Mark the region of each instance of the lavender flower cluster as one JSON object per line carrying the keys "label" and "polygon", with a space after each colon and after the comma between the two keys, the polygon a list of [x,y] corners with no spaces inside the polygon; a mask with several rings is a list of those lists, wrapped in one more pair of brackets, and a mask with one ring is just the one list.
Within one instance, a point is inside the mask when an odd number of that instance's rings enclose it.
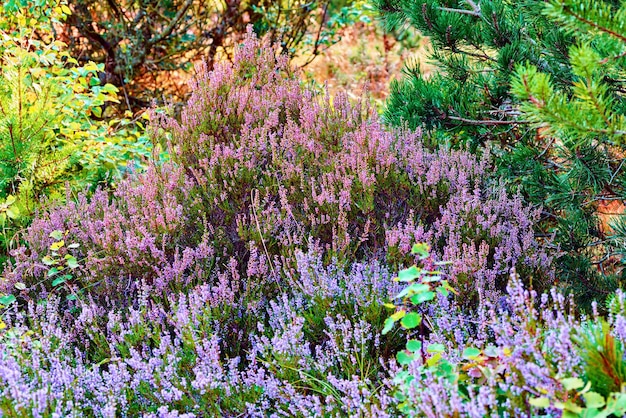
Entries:
{"label": "lavender flower cluster", "polygon": [[[59,297],[51,294],[44,303],[29,302],[25,309],[11,311],[4,317],[9,329],[0,335],[0,413],[8,417],[84,416],[88,415],[109,417],[124,416],[249,416],[387,416],[393,399],[380,391],[379,385],[388,379],[383,355],[394,350],[394,341],[381,341],[377,322],[385,313],[380,301],[388,299],[393,288],[390,272],[377,263],[355,263],[347,273],[313,267],[320,262],[308,254],[300,254],[300,264],[293,274],[319,283],[320,290],[311,293],[307,286],[267,301],[261,306],[246,303],[240,294],[234,299],[219,296],[220,290],[205,283],[158,301],[147,293],[139,293],[129,309],[107,309],[93,302],[81,304],[80,314],[70,316]],[[241,333],[247,322],[254,326]]]}
{"label": "lavender flower cluster", "polygon": [[[112,195],[101,190],[40,215],[24,235],[25,245],[13,253],[14,261],[5,268],[0,292],[16,294],[18,301],[5,313],[6,330],[0,332],[0,413],[7,417],[90,416],[190,417],[195,416],[398,416],[395,355],[406,342],[403,334],[379,335],[388,313],[382,304],[399,291],[392,272],[411,261],[406,255],[414,241],[429,242],[436,257],[453,261],[446,273],[459,296],[438,301],[432,312],[430,340],[450,345],[495,343],[501,350],[516,349],[508,358],[511,372],[507,388],[513,394],[531,384],[545,384],[541,374],[548,361],[574,373],[582,366],[567,342],[572,329],[580,325],[573,316],[542,322],[561,331],[558,338],[548,332],[546,347],[525,348],[535,336],[515,322],[527,319],[519,314],[491,315],[490,307],[504,300],[515,311],[518,293],[505,294],[510,269],[516,267],[524,281],[546,289],[553,279],[550,254],[532,233],[538,213],[490,179],[490,156],[478,159],[469,153],[427,149],[420,141],[420,132],[387,131],[367,105],[350,103],[345,96],[319,98],[302,87],[283,57],[277,57],[272,46],[249,33],[231,63],[218,64],[210,71],[200,64],[190,97],[179,119],[154,112],[152,136],[168,148],[171,161],[158,163],[120,182]],[[439,414],[434,405],[444,400],[473,417],[491,404],[496,383],[470,396],[471,402],[456,402],[454,386],[415,371],[417,384],[410,394],[425,415],[454,416],[454,407]],[[48,266],[43,261],[55,243],[53,231],[62,231],[64,242],[79,244],[55,249],[58,256],[79,260],[63,287],[51,286]],[[519,411],[517,402],[500,404],[509,411]]]}
{"label": "lavender flower cluster", "polygon": [[[467,372],[466,379],[454,379],[423,366],[439,354],[418,357],[406,368],[415,378],[406,386],[392,379],[401,370],[391,358],[405,341],[401,335],[381,336],[380,331],[386,312],[381,312],[381,300],[388,300],[395,291],[390,272],[377,263],[355,263],[347,274],[315,267],[319,261],[303,255],[297,274],[318,282],[323,291],[294,290],[267,301],[262,308],[250,305],[243,310],[231,301],[215,299],[215,290],[204,284],[157,302],[147,294],[139,294],[134,307],[123,311],[85,302],[79,315],[69,315],[57,296],[50,296],[43,305],[30,302],[24,310],[13,310],[5,317],[9,328],[0,337],[0,412],[6,417],[101,416],[192,417],[196,416],[301,417],[337,416],[382,417],[403,416],[407,402],[411,407],[410,416],[445,417],[523,416],[543,410],[528,403],[532,397],[545,396],[558,400],[574,397],[559,379],[584,377],[585,364],[577,338],[587,325],[585,319],[575,316],[568,300],[555,291],[540,297],[525,288],[517,278],[512,281],[503,302],[507,310],[495,306],[474,314],[465,313],[450,299],[442,298],[424,313],[429,322],[429,334],[422,336],[424,344],[442,344],[443,359],[452,367]],[[610,333],[622,347],[626,344],[626,295],[619,292],[613,302],[616,308],[609,317]],[[470,346],[482,347],[485,355],[463,363],[462,348]],[[248,320],[256,327],[232,342],[230,336]],[[558,407],[543,408],[544,416],[561,416]]]}
{"label": "lavender flower cluster", "polygon": [[[596,309],[590,317],[577,313],[572,300],[565,297],[555,289],[540,295],[525,288],[517,276],[513,275],[504,298],[500,304],[485,308],[474,316],[460,313],[459,308],[444,300],[427,310],[431,320],[431,334],[423,340],[425,345],[436,344],[441,346],[438,367],[427,367],[433,362],[434,354],[416,358],[402,373],[411,377],[400,384],[399,389],[403,410],[412,416],[441,417],[461,416],[465,417],[566,416],[619,416],[600,410],[609,405],[610,391],[603,393],[607,400],[593,404],[585,394],[589,391],[601,392],[603,378],[614,384],[614,394],[622,405],[615,408],[626,412],[626,394],[624,390],[626,361],[624,355],[626,344],[623,328],[626,318],[626,294],[618,290],[612,300],[609,314],[601,317]],[[601,331],[597,340],[585,343],[583,337],[591,330]],[[468,356],[463,354],[467,347],[479,347],[475,354]],[[537,399],[545,400],[545,404],[533,403]],[[570,407],[570,415],[562,415]],[[580,380],[574,388],[572,382]]]}

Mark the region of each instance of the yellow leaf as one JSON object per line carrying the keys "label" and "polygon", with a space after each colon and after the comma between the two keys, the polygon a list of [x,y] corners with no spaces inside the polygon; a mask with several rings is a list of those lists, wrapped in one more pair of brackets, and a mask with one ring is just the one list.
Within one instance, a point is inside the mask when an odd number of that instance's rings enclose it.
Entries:
{"label": "yellow leaf", "polygon": [[60,7],[64,14],[69,15],[73,14],[72,13],[70,9],[67,5],[61,5]]}
{"label": "yellow leaf", "polygon": [[406,311],[402,310],[395,313],[396,314],[391,315],[391,318],[395,321],[397,321],[404,317],[406,315]]}
{"label": "yellow leaf", "polygon": [[548,398],[544,397],[541,397],[537,398],[533,398],[529,400],[529,404],[539,408],[546,408],[550,406],[550,402]]}
{"label": "yellow leaf", "polygon": [[62,241],[54,242],[55,243],[51,244],[50,249],[54,251],[56,251],[63,247],[65,243],[64,244],[64,240],[60,240]]}

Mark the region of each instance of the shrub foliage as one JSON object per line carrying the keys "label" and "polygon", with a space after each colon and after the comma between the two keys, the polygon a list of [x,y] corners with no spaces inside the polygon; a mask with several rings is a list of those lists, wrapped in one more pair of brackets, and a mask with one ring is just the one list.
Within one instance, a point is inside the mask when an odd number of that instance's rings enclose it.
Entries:
{"label": "shrub foliage", "polygon": [[621,2],[605,1],[500,1],[381,0],[376,3],[389,28],[405,25],[414,26],[430,37],[433,47],[432,58],[440,70],[430,78],[423,77],[417,66],[408,67],[404,79],[393,84],[385,115],[386,121],[393,125],[423,126],[430,131],[430,142],[466,146],[480,153],[482,144],[491,143],[497,167],[510,189],[519,190],[527,202],[542,207],[542,216],[535,229],[563,251],[557,259],[558,275],[569,290],[575,292],[580,303],[588,307],[593,299],[606,297],[622,283],[624,268],[617,256],[623,243],[619,226],[613,230],[607,225],[616,217],[623,218],[625,196],[623,162],[624,149],[623,60],[624,39],[621,34],[625,15]]}
{"label": "shrub foliage", "polygon": [[[308,91],[269,38],[258,40],[250,28],[230,62],[197,65],[189,99],[181,109],[153,109],[149,132],[157,150],[166,150],[166,158],[153,158],[143,171],[131,171],[112,188],[100,188],[41,210],[24,233],[0,279],[0,415],[11,417],[93,416],[198,417],[204,416],[295,417],[344,416],[383,417],[413,416],[462,417],[507,416],[618,416],[626,414],[626,296],[618,290],[601,305],[591,301],[588,314],[581,314],[573,301],[551,286],[563,271],[554,272],[553,257],[563,255],[537,238],[535,228],[546,212],[524,203],[529,194],[510,193],[511,177],[499,178],[493,167],[504,150],[497,147],[478,153],[425,146],[430,132],[386,128],[369,106],[341,95],[333,98]],[[559,86],[530,63],[516,68],[514,86],[528,121],[536,123],[549,106],[571,109],[586,106],[590,95],[562,104],[567,85]],[[449,3],[431,10],[477,17],[489,5],[466,2],[472,9],[462,13]],[[574,88],[604,92],[592,68],[589,79],[576,81]],[[566,147],[569,139],[555,118],[546,130]],[[0,207],[5,221],[16,215],[8,201]],[[543,89],[526,91],[524,81],[534,78]],[[582,68],[571,52],[572,72],[578,75]],[[550,94],[541,107],[534,98],[547,90]],[[590,8],[591,17],[603,18],[607,12]],[[605,97],[606,108],[617,104]],[[591,114],[586,122],[601,123]]]}
{"label": "shrub foliage", "polygon": [[[429,241],[435,255],[456,257],[446,271],[464,312],[477,312],[502,297],[510,269],[518,266],[528,284],[539,287],[550,284],[550,256],[532,235],[532,224],[538,215],[487,177],[488,157],[480,160],[465,152],[429,151],[421,145],[419,132],[387,131],[364,104],[352,104],[344,97],[318,97],[302,87],[282,56],[250,32],[231,63],[218,64],[210,71],[201,65],[179,120],[163,112],[153,112],[152,135],[169,150],[169,162],[154,161],[147,170],[120,181],[112,195],[103,189],[41,214],[25,234],[25,245],[14,251],[15,261],[4,270],[3,301],[22,309],[6,314],[9,331],[1,338],[8,355],[1,360],[5,387],[21,387],[19,394],[8,390],[1,395],[20,412],[113,414],[166,413],[168,409],[191,414],[281,414],[305,416],[362,414],[379,417],[392,412],[393,399],[381,391],[390,376],[388,363],[403,343],[401,334],[378,335],[388,314],[382,305],[396,290],[387,266],[401,266],[413,261],[407,253],[415,239]],[[48,354],[32,349],[36,337]],[[23,333],[30,323],[38,335]],[[35,368],[22,369],[25,362],[33,362]],[[62,380],[54,370],[69,373]]]}

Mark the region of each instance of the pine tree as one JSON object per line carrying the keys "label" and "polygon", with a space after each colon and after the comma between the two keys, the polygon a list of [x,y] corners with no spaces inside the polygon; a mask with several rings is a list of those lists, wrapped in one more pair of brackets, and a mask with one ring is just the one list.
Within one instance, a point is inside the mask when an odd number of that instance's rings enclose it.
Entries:
{"label": "pine tree", "polygon": [[[387,122],[394,125],[422,126],[427,129],[434,144],[470,148],[479,153],[487,143],[498,156],[498,171],[512,190],[520,190],[527,200],[543,207],[544,217],[536,230],[559,250],[557,262],[558,277],[584,304],[607,295],[624,279],[623,262],[615,256],[624,254],[626,226],[622,215],[626,193],[626,175],[623,160],[626,144],[625,93],[626,35],[626,6],[617,1],[583,0],[528,0],[520,2],[503,0],[464,1],[444,0],[378,0],[377,4],[388,29],[412,25],[430,38],[433,47],[430,57],[440,69],[436,74],[426,78],[415,65],[407,67],[405,79],[393,84],[385,115]],[[606,212],[615,212],[610,221]]]}

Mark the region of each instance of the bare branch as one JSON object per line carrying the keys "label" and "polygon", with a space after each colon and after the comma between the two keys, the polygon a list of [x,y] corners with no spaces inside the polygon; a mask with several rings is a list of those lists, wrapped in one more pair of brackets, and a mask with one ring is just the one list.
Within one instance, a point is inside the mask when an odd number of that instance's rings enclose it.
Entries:
{"label": "bare branch", "polygon": [[480,12],[477,12],[473,10],[458,9],[443,7],[439,7],[439,10],[456,13],[470,15],[478,17],[482,17],[481,16]]}
{"label": "bare branch", "polygon": [[476,120],[453,116],[447,116],[448,119],[462,122],[471,125],[484,125],[486,126],[505,125],[531,124],[531,121],[523,120]]}
{"label": "bare branch", "polygon": [[170,23],[163,32],[147,41],[148,45],[153,45],[157,43],[170,36],[175,27],[191,6],[193,4],[193,0],[187,0],[180,10],[177,13]]}

